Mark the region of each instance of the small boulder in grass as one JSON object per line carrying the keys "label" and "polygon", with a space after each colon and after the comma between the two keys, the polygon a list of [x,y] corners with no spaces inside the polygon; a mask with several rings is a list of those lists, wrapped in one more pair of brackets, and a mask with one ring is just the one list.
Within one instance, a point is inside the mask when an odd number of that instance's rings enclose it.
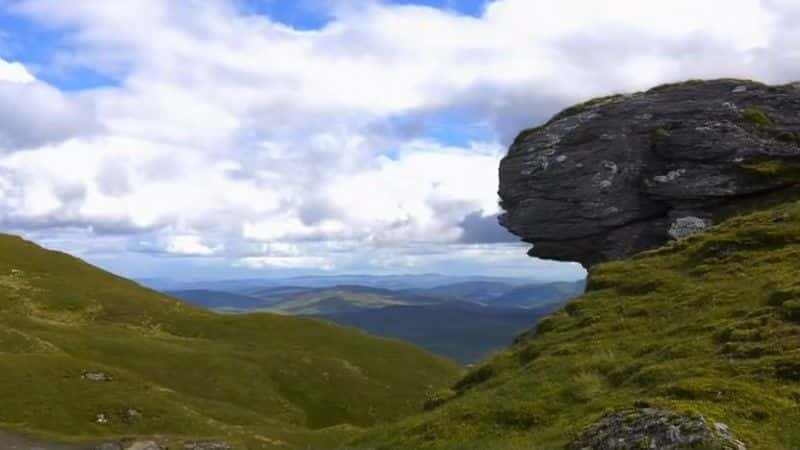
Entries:
{"label": "small boulder in grass", "polygon": [[231,446],[224,442],[198,441],[192,442],[186,442],[184,445],[184,450],[231,450]]}
{"label": "small boulder in grass", "polygon": [[135,442],[126,448],[125,450],[164,450],[164,448],[154,441],[138,441],[140,442]]}
{"label": "small boulder in grass", "polygon": [[727,425],[720,423],[711,423],[701,416],[694,416],[651,408],[632,408],[620,411],[605,417],[585,430],[581,435],[567,446],[567,450],[619,450],[636,449],[685,450],[703,448],[717,450],[747,450],[746,446],[740,441],[736,439]]}
{"label": "small boulder in grass", "polygon": [[81,377],[84,380],[95,382],[108,382],[113,381],[113,377],[109,374],[105,372],[99,371],[87,371],[82,374]]}

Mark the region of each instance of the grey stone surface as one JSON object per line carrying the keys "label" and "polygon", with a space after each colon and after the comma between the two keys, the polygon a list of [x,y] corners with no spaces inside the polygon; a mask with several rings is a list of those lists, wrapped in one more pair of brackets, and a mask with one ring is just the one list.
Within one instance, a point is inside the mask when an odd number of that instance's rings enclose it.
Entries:
{"label": "grey stone surface", "polygon": [[704,417],[693,417],[673,412],[648,408],[631,408],[606,417],[590,427],[579,437],[567,446],[567,450],[620,450],[635,449],[686,450],[699,448],[721,450],[746,450],[746,446],[735,438],[728,427],[723,423],[710,424]]}
{"label": "grey stone surface", "polygon": [[101,447],[97,445],[62,444],[38,442],[19,436],[0,431],[0,449],[5,450],[122,450],[121,447]]}
{"label": "grey stone surface", "polygon": [[125,450],[163,450],[161,446],[154,441],[142,441],[138,442],[135,442],[128,446],[127,446]]}
{"label": "grey stone surface", "polygon": [[668,235],[672,238],[677,240],[682,239],[703,231],[708,227],[708,223],[703,219],[692,216],[677,218],[671,225],[668,231]]}
{"label": "grey stone surface", "polygon": [[99,444],[93,448],[95,449],[93,450],[123,450],[123,448],[121,444],[117,443],[104,443],[103,444]]}
{"label": "grey stone surface", "polygon": [[199,441],[195,442],[188,442],[184,444],[184,450],[231,450],[231,447],[227,443],[223,442]]}
{"label": "grey stone surface", "polygon": [[104,372],[86,372],[82,374],[82,379],[90,381],[98,382],[102,382],[113,381],[113,377],[109,374]]}
{"label": "grey stone surface", "polygon": [[565,110],[543,126],[521,132],[500,165],[500,198],[505,211],[499,222],[527,242],[534,244],[531,255],[551,259],[580,262],[586,266],[658,247],[673,238],[680,238],[700,230],[700,221],[708,227],[718,222],[724,213],[741,201],[759,202],[759,198],[798,184],[798,179],[756,170],[755,165],[768,163],[783,165],[800,164],[800,91],[795,85],[771,86],[743,80],[716,80],[702,82],[694,81],[659,87],[640,93],[597,99]]}

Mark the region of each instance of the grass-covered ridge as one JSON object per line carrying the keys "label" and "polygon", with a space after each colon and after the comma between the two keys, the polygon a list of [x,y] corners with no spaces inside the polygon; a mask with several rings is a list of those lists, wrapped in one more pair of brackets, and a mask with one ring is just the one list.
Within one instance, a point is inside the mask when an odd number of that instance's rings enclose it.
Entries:
{"label": "grass-covered ridge", "polygon": [[[314,448],[331,445],[353,435],[357,428],[393,420],[420,409],[428,392],[452,381],[459,371],[455,365],[403,343],[374,338],[357,331],[310,319],[262,314],[228,316],[215,314],[180,302],[93,267],[69,255],[48,251],[16,237],[0,235],[0,372],[0,427],[62,441],[90,441],[107,437],[165,435],[176,439],[204,437],[226,439],[238,448]],[[89,381],[82,376],[87,372],[103,372],[114,378],[110,381]],[[97,423],[100,413],[108,423]]]}
{"label": "grass-covered ridge", "polygon": [[376,429],[356,441],[357,447],[375,449],[560,449],[605,414],[636,406],[646,406],[698,415],[727,424],[750,449],[787,450],[800,448],[800,323],[800,203],[788,203],[768,210],[733,218],[707,232],[624,261],[600,265],[591,270],[589,291],[543,322],[509,349],[471,372],[448,393],[439,393],[439,408],[388,427]]}

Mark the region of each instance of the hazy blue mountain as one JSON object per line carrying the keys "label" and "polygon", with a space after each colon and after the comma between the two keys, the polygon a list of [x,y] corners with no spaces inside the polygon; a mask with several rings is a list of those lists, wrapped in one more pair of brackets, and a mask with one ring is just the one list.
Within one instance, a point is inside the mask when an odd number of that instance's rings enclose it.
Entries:
{"label": "hazy blue mountain", "polygon": [[[374,335],[399,339],[418,345],[430,351],[463,363],[473,362],[484,357],[493,351],[507,346],[520,331],[530,328],[544,315],[583,291],[585,281],[522,285],[493,279],[463,281],[425,288],[395,290],[363,285],[339,285],[328,287],[306,287],[295,284],[291,285],[249,287],[239,293],[197,289],[167,292],[171,295],[220,312],[239,313],[266,311],[282,314],[311,316],[358,328]],[[361,276],[291,279],[291,283],[319,283]],[[385,283],[386,277],[377,277]]]}
{"label": "hazy blue mountain", "polygon": [[292,314],[313,314],[345,312],[382,308],[390,306],[407,305],[420,305],[440,303],[444,300],[438,298],[426,297],[411,293],[363,286],[337,286],[328,288],[310,289],[300,291],[292,290],[269,289],[250,294],[261,299],[267,305],[270,311]]}
{"label": "hazy blue mountain", "polygon": [[496,308],[461,302],[448,302],[432,305],[404,305],[327,314],[323,313],[312,315],[343,325],[356,327],[374,335],[400,339],[417,345],[432,352],[466,364],[480,360],[494,351],[507,347],[520,332],[528,329],[556,306],[533,309],[509,308]]}
{"label": "hazy blue mountain", "polygon": [[552,283],[519,285],[496,281],[471,281],[444,285],[426,289],[416,289],[408,291],[415,294],[452,300],[472,301],[494,307],[520,307],[529,308],[554,303],[563,302],[575,297],[585,290],[585,280],[571,282],[558,282]]}
{"label": "hazy blue mountain", "polygon": [[395,305],[418,305],[439,303],[446,301],[440,298],[422,296],[413,293],[361,286],[338,286],[327,288],[305,288],[293,286],[282,286],[270,288],[259,289],[243,294],[200,289],[163,291],[169,295],[203,307],[231,312],[268,311],[290,314],[314,314],[324,312],[328,313],[378,308]]}
{"label": "hazy blue mountain", "polygon": [[340,286],[345,285],[397,290],[430,287],[450,282],[453,277],[436,274],[388,275],[366,275],[358,274],[346,275],[314,276],[293,277],[281,280],[283,284],[322,288]]}
{"label": "hazy blue mountain", "polygon": [[211,309],[225,308],[244,309],[256,309],[265,307],[265,303],[263,300],[253,297],[225,292],[205,290],[181,290],[177,291],[164,291],[168,295],[201,306]]}
{"label": "hazy blue mountain", "polygon": [[245,293],[249,290],[262,289],[281,286],[286,284],[275,280],[261,278],[255,279],[208,280],[185,281],[175,280],[167,278],[142,278],[134,280],[141,285],[155,290],[164,291],[175,291],[202,290],[235,293]]}
{"label": "hazy blue mountain", "polygon": [[261,287],[247,290],[243,294],[264,299],[274,298],[287,296],[304,292],[315,289],[315,288],[296,286],[276,286],[272,287]]}
{"label": "hazy blue mountain", "polygon": [[563,303],[583,293],[585,289],[586,281],[584,280],[572,282],[560,282],[544,284],[519,286],[508,291],[491,301],[492,306],[501,307],[516,307],[531,308],[551,304],[558,304]]}
{"label": "hazy blue mountain", "polygon": [[511,284],[506,282],[492,281],[467,281],[463,282],[443,285],[425,289],[416,289],[408,291],[421,295],[451,299],[469,300],[474,302],[485,303],[490,303],[495,299],[516,288],[517,284]]}
{"label": "hazy blue mountain", "polygon": [[461,283],[479,282],[498,283],[520,286],[531,283],[530,279],[503,277],[469,276],[456,276],[436,274],[380,275],[346,274],[344,275],[326,275],[300,276],[277,278],[273,277],[223,280],[212,280],[178,281],[165,278],[159,278],[139,279],[138,283],[157,290],[206,290],[239,293],[247,293],[259,290],[289,286],[294,286],[306,288],[321,288],[345,285],[354,285],[395,290],[431,289],[436,287]]}

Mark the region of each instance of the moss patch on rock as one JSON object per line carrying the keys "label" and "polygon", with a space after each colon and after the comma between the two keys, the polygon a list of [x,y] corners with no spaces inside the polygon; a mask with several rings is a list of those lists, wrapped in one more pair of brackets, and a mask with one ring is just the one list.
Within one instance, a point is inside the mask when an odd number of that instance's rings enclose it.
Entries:
{"label": "moss patch on rock", "polygon": [[561,111],[550,119],[544,126],[545,126],[563,119],[585,112],[597,106],[608,103],[623,97],[621,94],[613,94],[611,95],[594,98],[585,102],[571,106]]}
{"label": "moss patch on rock", "polygon": [[742,116],[745,121],[759,128],[766,129],[770,129],[775,125],[774,121],[766,111],[760,108],[754,107],[743,109]]}
{"label": "moss patch on rock", "polygon": [[800,164],[794,163],[789,163],[776,160],[770,160],[754,163],[744,164],[739,167],[756,175],[773,178],[782,178],[788,181],[795,181],[800,180]]}

